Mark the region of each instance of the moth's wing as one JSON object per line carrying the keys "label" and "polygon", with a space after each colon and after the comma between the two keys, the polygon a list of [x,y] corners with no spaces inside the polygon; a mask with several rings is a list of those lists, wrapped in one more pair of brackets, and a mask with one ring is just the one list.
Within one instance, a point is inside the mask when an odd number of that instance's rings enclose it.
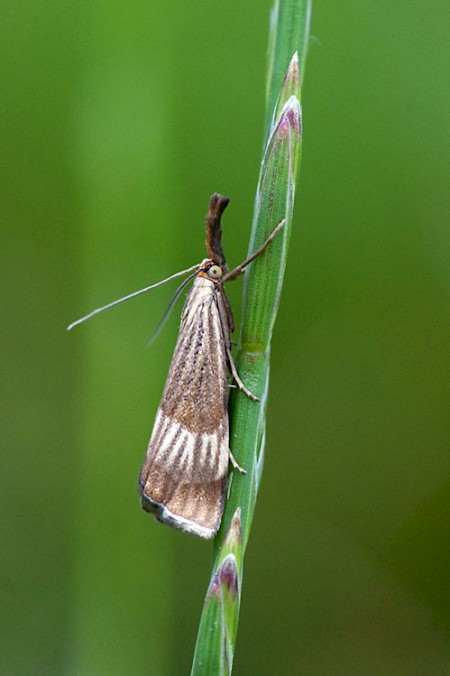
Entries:
{"label": "moth's wing", "polygon": [[191,432],[165,416],[159,409],[154,430],[140,477],[142,504],[143,508],[156,514],[158,520],[185,531],[206,538],[212,538],[219,528],[222,516],[227,477],[228,455],[228,430],[220,430],[217,434],[205,435]]}
{"label": "moth's wing", "polygon": [[193,534],[208,538],[213,537],[219,528],[223,510],[229,455],[227,360],[215,289],[196,281],[186,304],[177,344],[140,477],[140,490],[144,509],[155,513],[158,520]]}

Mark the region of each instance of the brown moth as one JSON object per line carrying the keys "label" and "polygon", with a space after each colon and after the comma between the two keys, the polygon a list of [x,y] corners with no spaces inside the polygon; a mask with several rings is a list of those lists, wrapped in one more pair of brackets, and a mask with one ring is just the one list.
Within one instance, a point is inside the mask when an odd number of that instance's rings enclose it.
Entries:
{"label": "brown moth", "polygon": [[229,338],[232,328],[226,297],[217,280],[222,276],[221,267],[207,259],[202,264],[184,307],[178,339],[139,481],[142,508],[155,513],[158,520],[193,534],[208,538],[213,537],[220,524],[223,508],[228,466],[230,457],[227,407],[228,401],[228,364]]}
{"label": "brown moth", "polygon": [[257,397],[248,390],[239,378],[231,353],[230,335],[233,331],[233,315],[223,284],[241,274],[246,266],[263,252],[285,223],[281,221],[261,247],[236,268],[228,272],[222,246],[221,216],[230,199],[215,193],[211,198],[206,220],[206,245],[208,256],[202,263],[174,275],[161,282],[129,295],[94,311],[70,325],[69,329],[96,314],[123,301],[147,291],[178,276],[196,270],[181,284],[174,297],[174,301],[190,280],[196,278],[184,305],[176,347],[139,479],[139,490],[142,507],[155,515],[157,520],[191,534],[206,538],[213,538],[219,528],[223,512],[229,461],[237,471],[245,473],[234,458],[229,447],[228,407],[229,372],[236,383],[251,399],[258,401]]}
{"label": "brown moth", "polygon": [[237,276],[255,257],[261,253],[283,225],[283,220],[262,247],[233,271],[227,272],[221,241],[220,217],[230,200],[215,193],[211,198],[206,220],[206,244],[209,257],[200,264],[195,281],[184,306],[178,338],[168,376],[139,480],[142,508],[155,514],[158,520],[189,533],[205,538],[213,538],[220,525],[223,510],[229,460],[239,472],[246,473],[235,460],[229,448],[228,403],[228,373],[231,373],[237,385],[253,400],[258,400],[239,379],[231,353],[230,336],[234,328],[231,308],[223,286],[224,282]]}

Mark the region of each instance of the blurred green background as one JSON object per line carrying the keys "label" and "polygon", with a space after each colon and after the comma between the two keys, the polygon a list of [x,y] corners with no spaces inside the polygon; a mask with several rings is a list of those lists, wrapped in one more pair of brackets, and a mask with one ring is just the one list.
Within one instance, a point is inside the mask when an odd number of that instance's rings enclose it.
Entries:
{"label": "blurred green background", "polygon": [[[131,674],[174,675],[189,673],[199,617],[209,577],[212,545],[159,525],[139,509],[135,486],[175,342],[181,303],[159,340],[148,351],[143,344],[161,316],[173,289],[166,288],[122,306],[67,335],[65,325],[95,307],[166,276],[203,258],[203,218],[211,192],[219,191],[233,198],[225,217],[225,244],[229,262],[238,263],[246,254],[262,140],[269,0],[257,3],[105,1],[76,2],[3,2],[0,9],[2,300],[2,538],[2,617],[0,674],[14,675],[127,676]],[[274,338],[265,471],[247,556],[234,674],[371,675],[450,674],[450,588],[449,325],[450,321],[449,120],[450,5],[444,0],[404,3],[315,0],[303,98],[304,148],[286,283]],[[228,287],[238,315],[241,281]]]}

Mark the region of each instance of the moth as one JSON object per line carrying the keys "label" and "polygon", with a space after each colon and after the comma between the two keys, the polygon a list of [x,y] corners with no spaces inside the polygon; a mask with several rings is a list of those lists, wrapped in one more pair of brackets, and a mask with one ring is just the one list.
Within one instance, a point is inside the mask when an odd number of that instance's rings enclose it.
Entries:
{"label": "moth", "polygon": [[184,304],[177,342],[143,465],[139,477],[138,489],[143,509],[151,513],[161,522],[191,534],[208,539],[214,537],[220,526],[224,505],[229,463],[239,472],[246,473],[233,456],[229,447],[228,401],[230,375],[238,387],[255,402],[259,399],[241,382],[232,356],[230,337],[234,329],[232,310],[224,289],[224,283],[240,275],[249,263],[263,252],[285,224],[284,219],[279,223],[260,248],[233,270],[228,271],[222,245],[221,217],[229,202],[229,198],[213,193],[206,216],[206,247],[208,256],[200,264],[98,309],[70,325],[69,329],[97,313],[168,281],[179,275],[194,271],[180,286],[169,306],[169,310],[189,281],[196,278]]}

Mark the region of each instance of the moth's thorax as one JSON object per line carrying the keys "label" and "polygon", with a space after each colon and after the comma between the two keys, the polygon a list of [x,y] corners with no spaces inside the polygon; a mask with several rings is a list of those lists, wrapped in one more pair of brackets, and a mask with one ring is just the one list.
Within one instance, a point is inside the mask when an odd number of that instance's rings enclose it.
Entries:
{"label": "moth's thorax", "polygon": [[212,291],[216,287],[216,283],[207,277],[205,276],[197,276],[194,282],[193,287],[199,293],[203,293],[206,295]]}
{"label": "moth's thorax", "polygon": [[197,321],[198,313],[209,307],[213,304],[216,305],[218,292],[215,283],[211,280],[204,277],[197,277],[194,281],[193,285],[186,299],[182,315],[183,319],[190,321]]}

